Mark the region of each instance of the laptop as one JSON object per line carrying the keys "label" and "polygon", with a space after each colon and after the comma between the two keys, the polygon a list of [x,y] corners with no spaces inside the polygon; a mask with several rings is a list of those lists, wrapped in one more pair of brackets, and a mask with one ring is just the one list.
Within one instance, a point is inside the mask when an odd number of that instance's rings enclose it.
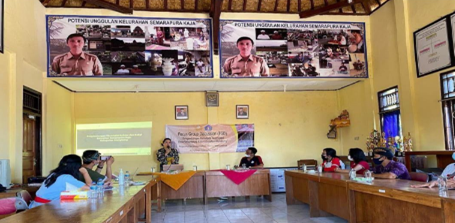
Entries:
{"label": "laptop", "polygon": [[183,164],[172,164],[170,165],[163,165],[163,171],[168,171],[173,170],[173,171],[177,170],[179,171],[183,171],[184,167]]}

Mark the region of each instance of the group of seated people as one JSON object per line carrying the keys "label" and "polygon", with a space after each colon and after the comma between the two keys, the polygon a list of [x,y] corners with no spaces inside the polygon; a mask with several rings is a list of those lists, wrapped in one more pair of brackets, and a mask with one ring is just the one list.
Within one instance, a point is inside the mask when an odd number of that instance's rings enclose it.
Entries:
{"label": "group of seated people", "polygon": [[[359,174],[363,174],[367,170],[373,169],[372,176],[376,178],[391,179],[401,179],[410,180],[411,178],[407,170],[405,165],[399,162],[393,161],[393,154],[390,149],[384,148],[375,148],[373,152],[374,156],[373,161],[375,165],[374,168],[370,168],[365,156],[364,151],[358,148],[350,149],[348,158],[350,162],[351,169],[353,169]],[[323,160],[323,172],[333,172],[346,173],[350,171],[344,168],[344,164],[336,154],[336,150],[329,148],[325,148],[321,156]]]}
{"label": "group of seated people", "polygon": [[[93,182],[98,182],[100,179],[106,185],[110,185],[112,178],[112,165],[114,162],[114,157],[111,156],[106,158],[105,160],[101,160],[101,153],[95,150],[88,150],[83,153],[82,159],[80,156],[74,154],[66,155],[61,159],[57,168],[51,171],[49,175],[36,193],[35,200],[30,205],[31,208],[56,200],[60,199],[60,193],[64,191],[81,189],[82,190],[89,190]],[[106,175],[101,175],[102,168],[106,168]],[[95,170],[92,169],[96,166]]]}
{"label": "group of seated people", "polygon": [[[350,167],[355,170],[357,174],[364,174],[365,171],[372,170],[372,177],[380,179],[396,179],[411,180],[411,177],[405,165],[399,162],[393,161],[393,154],[391,150],[386,148],[375,148],[373,152],[374,156],[373,158],[374,168],[371,168],[367,161],[366,157],[362,149],[356,148],[352,148],[349,152],[348,158],[350,162]],[[325,148],[321,156],[323,160],[323,171],[327,172],[347,173],[351,170],[346,170],[342,161],[336,154],[336,150],[329,148]],[[447,181],[447,188],[455,188],[455,162],[447,166],[442,173],[441,176],[446,177]],[[427,183],[422,184],[410,185],[414,188],[430,188],[438,186],[438,181],[432,181]],[[452,156],[455,161],[455,151]]]}

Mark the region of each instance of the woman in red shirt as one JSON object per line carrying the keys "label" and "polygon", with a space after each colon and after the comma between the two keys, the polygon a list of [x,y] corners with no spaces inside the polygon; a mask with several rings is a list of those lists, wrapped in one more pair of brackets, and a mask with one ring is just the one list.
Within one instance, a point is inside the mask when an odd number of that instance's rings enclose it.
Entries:
{"label": "woman in red shirt", "polygon": [[[369,164],[366,162],[366,158],[364,154],[363,150],[362,150],[358,148],[352,148],[351,150],[350,148],[348,159],[351,161],[350,164],[351,169],[354,169],[357,173],[358,174],[364,174],[364,172],[370,168]],[[338,169],[334,172],[345,173],[349,173],[350,170],[346,170]]]}
{"label": "woman in red shirt", "polygon": [[323,165],[323,172],[335,172],[336,169],[341,168],[342,164],[341,165],[341,161],[336,155],[336,150],[335,150],[331,148],[325,148],[321,156],[323,160],[322,167]]}

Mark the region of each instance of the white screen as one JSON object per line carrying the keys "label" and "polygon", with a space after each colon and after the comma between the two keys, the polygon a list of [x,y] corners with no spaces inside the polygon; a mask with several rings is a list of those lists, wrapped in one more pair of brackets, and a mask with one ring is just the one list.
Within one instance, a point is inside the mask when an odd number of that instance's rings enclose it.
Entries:
{"label": "white screen", "polygon": [[126,123],[109,123],[87,124],[76,124],[76,153],[80,155],[86,150],[97,150],[104,155],[128,156],[137,155],[151,155],[152,122],[128,122]]}

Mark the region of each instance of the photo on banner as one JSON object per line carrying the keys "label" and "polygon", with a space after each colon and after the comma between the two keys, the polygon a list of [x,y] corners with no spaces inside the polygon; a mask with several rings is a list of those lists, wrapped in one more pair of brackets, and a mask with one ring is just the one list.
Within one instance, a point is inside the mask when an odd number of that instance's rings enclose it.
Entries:
{"label": "photo on banner", "polygon": [[231,20],[220,20],[220,51],[221,77],[228,78],[263,77],[261,78],[274,77],[287,78],[291,77],[304,78],[368,78],[367,58],[365,30],[365,23],[294,22],[266,21]]}
{"label": "photo on banner", "polygon": [[213,77],[211,45],[211,19],[175,19],[132,17],[105,17],[83,16],[46,15],[48,54],[48,77],[114,77],[149,78],[155,77],[184,78],[209,78]]}
{"label": "photo on banner", "polygon": [[446,16],[414,32],[414,43],[417,77],[421,77],[444,69],[453,66],[453,59],[454,49],[450,49],[451,41],[448,26],[448,17]]}
{"label": "photo on banner", "polygon": [[213,125],[166,125],[166,137],[172,140],[174,148],[178,150],[181,153],[209,153],[211,152],[226,153],[245,152],[248,147],[254,147],[254,124],[215,124]]}

